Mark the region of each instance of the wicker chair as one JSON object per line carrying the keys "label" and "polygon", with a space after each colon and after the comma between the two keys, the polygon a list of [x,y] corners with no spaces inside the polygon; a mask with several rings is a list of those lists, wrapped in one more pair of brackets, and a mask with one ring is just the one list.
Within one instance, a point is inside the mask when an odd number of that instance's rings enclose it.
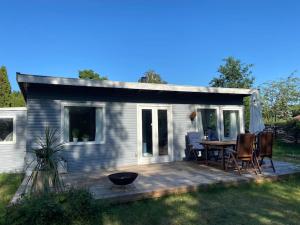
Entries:
{"label": "wicker chair", "polygon": [[[241,175],[241,169],[249,169],[249,165],[250,166],[254,169],[255,174],[257,174],[256,168],[254,164],[254,157],[255,157],[253,153],[254,147],[255,135],[253,134],[248,133],[244,134],[239,134],[237,137],[237,142],[235,150],[229,149],[227,149],[228,155],[226,166],[227,171],[228,167],[232,166],[238,170],[239,175]],[[241,162],[241,166],[240,167],[239,162]]]}

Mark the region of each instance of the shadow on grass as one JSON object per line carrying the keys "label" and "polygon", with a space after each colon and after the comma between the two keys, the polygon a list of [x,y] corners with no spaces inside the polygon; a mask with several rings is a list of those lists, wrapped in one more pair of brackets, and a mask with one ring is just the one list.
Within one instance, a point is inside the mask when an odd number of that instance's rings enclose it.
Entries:
{"label": "shadow on grass", "polygon": [[179,195],[173,195],[154,200],[145,200],[128,204],[105,206],[102,216],[102,220],[103,224],[194,224],[297,224],[300,219],[300,177],[295,177],[284,181],[260,184],[247,184],[236,187],[227,188],[221,187],[214,187],[205,191],[201,191]]}

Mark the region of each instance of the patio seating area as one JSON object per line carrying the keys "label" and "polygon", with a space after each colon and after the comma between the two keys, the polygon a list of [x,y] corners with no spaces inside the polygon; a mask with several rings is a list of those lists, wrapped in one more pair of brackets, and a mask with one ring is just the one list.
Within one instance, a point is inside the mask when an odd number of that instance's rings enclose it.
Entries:
{"label": "patio seating area", "polygon": [[[122,202],[132,201],[140,199],[153,198],[174,193],[182,193],[208,187],[208,186],[217,184],[222,185],[236,185],[245,182],[260,182],[264,180],[275,180],[287,176],[294,175],[300,173],[300,166],[285,162],[274,161],[276,169],[276,173],[273,172],[272,168],[265,168],[261,174],[256,175],[248,171],[242,171],[242,176],[238,175],[237,171],[231,171],[227,172],[217,168],[200,164],[194,161],[181,161],[177,162],[158,164],[132,166],[121,168],[117,170],[109,170],[95,171],[87,173],[70,173],[63,176],[65,184],[76,188],[88,188],[93,194],[96,199],[108,199],[113,201]],[[119,171],[131,171],[139,173],[139,175],[133,184],[126,187],[119,187],[112,184],[106,176]]]}

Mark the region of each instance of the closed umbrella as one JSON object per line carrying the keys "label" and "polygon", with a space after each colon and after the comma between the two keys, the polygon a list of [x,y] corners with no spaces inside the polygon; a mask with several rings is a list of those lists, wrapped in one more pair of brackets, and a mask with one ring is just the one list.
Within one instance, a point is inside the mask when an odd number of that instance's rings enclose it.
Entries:
{"label": "closed umbrella", "polygon": [[262,116],[262,106],[258,90],[254,90],[251,96],[250,113],[250,125],[249,129],[251,133],[257,134],[262,131],[263,131],[265,127],[264,124]]}

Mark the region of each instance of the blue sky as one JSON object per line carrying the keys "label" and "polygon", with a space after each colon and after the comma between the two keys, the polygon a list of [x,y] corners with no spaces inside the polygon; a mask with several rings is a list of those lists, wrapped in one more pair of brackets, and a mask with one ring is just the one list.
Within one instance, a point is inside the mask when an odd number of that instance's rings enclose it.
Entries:
{"label": "blue sky", "polygon": [[217,73],[218,66],[222,63],[222,59],[228,56],[233,56],[240,59],[244,62],[254,64],[253,72],[256,78],[256,85],[288,75],[295,70],[300,70],[300,1],[296,0],[219,0],[201,1],[135,0],[110,0],[62,1],[48,0],[30,1],[0,0],[0,65],[5,65],[8,70],[10,80],[14,89],[18,89],[15,79],[15,72],[35,74],[77,77],[79,69],[92,69],[112,80],[129,81],[136,81],[147,69],[155,69],[168,83],[206,86]]}

